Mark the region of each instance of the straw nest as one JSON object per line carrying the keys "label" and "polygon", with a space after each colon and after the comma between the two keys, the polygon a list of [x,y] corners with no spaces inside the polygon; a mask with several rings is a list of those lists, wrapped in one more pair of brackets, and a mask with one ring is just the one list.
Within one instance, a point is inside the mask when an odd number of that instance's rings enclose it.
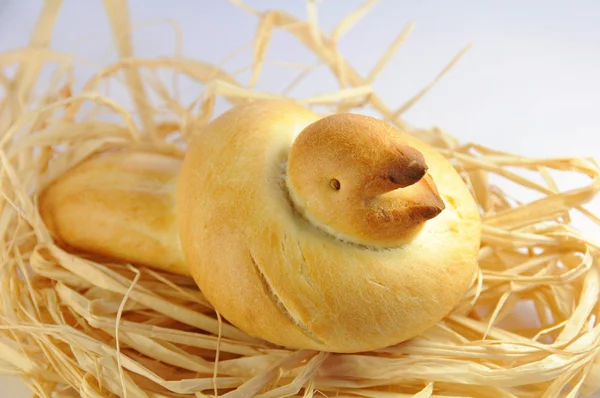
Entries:
{"label": "straw nest", "polygon": [[[210,396],[245,397],[320,396],[381,398],[415,396],[531,397],[588,394],[600,389],[600,275],[597,260],[598,245],[572,228],[570,214],[577,211],[598,225],[600,219],[583,207],[600,189],[599,168],[593,160],[572,158],[536,159],[500,152],[475,144],[463,144],[438,129],[424,130],[407,125],[400,117],[454,64],[457,56],[427,88],[396,110],[387,107],[371,88],[371,83],[409,34],[410,26],[403,30],[366,79],[360,76],[344,59],[335,43],[375,1],[369,1],[342,21],[332,33],[323,32],[316,23],[316,6],[308,1],[308,19],[304,21],[279,11],[260,13],[235,0],[236,4],[260,20],[253,44],[251,81],[244,85],[218,66],[182,57],[143,59],[133,57],[126,2],[105,0],[120,61],[97,72],[79,92],[72,92],[73,56],[48,50],[48,40],[60,1],[47,0],[29,47],[0,54],[1,211],[0,362],[1,372],[21,375],[37,396],[133,397]],[[294,351],[247,341],[215,313],[191,279],[156,272],[140,266],[112,262],[68,251],[54,244],[36,209],[36,194],[64,172],[97,152],[113,149],[144,148],[182,157],[188,137],[214,117],[215,101],[223,97],[229,104],[282,95],[252,89],[260,73],[271,34],[276,30],[287,30],[333,71],[341,89],[336,92],[298,100],[308,106],[325,106],[328,111],[368,111],[436,146],[460,171],[480,206],[484,222],[478,278],[455,311],[426,333],[400,345],[358,355],[337,355],[307,351]],[[157,78],[155,72],[164,68],[204,84],[204,90],[193,104],[180,103],[171,84]],[[587,185],[561,192],[552,177],[556,170],[586,177]],[[134,102],[132,110],[110,98],[107,87],[123,78]],[[527,203],[508,196],[500,185],[523,187],[537,194],[537,199]],[[44,82],[45,95],[32,96],[42,66],[54,64],[52,78]],[[15,64],[18,68],[12,80],[2,71]],[[312,71],[308,68],[302,72],[294,84]]]}

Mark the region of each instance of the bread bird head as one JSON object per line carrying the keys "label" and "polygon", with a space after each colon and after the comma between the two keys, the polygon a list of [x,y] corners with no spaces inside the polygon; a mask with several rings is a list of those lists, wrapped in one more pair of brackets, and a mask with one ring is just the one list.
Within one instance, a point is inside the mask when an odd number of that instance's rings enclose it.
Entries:
{"label": "bread bird head", "polygon": [[428,171],[426,160],[422,153],[407,144],[398,131],[381,120],[357,114],[335,114],[321,119],[306,127],[295,140],[289,156],[287,172],[287,183],[291,198],[296,208],[314,225],[339,238],[356,243],[377,246],[393,246],[401,243],[428,220],[437,216],[445,206]]}

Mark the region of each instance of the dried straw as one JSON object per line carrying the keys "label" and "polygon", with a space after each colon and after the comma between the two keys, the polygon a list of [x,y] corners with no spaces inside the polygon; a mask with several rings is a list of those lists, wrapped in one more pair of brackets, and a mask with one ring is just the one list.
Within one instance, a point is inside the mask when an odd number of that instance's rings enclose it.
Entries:
{"label": "dried straw", "polygon": [[[438,81],[395,110],[387,107],[370,86],[410,33],[412,25],[407,26],[364,79],[341,56],[336,43],[376,1],[369,1],[345,18],[330,36],[317,25],[317,5],[308,1],[306,22],[280,11],[259,12],[236,0],[235,4],[259,19],[249,84],[242,84],[222,68],[180,56],[141,60],[133,55],[126,2],[105,0],[120,60],[98,72],[79,92],[72,92],[72,74],[75,57],[48,49],[48,41],[61,1],[47,0],[29,47],[0,54],[0,159],[1,173],[0,222],[2,266],[0,270],[0,372],[21,375],[37,396],[132,397],[214,396],[239,397],[319,396],[388,398],[412,396],[543,397],[587,395],[600,389],[600,272],[597,261],[598,242],[585,237],[571,226],[570,212],[577,211],[598,225],[600,219],[583,207],[600,189],[599,166],[589,158],[534,159],[496,151],[476,144],[462,145],[453,137],[437,129],[425,130],[410,126],[399,117]],[[190,279],[68,252],[54,244],[36,209],[36,195],[59,175],[97,152],[116,149],[142,148],[183,156],[187,138],[213,118],[216,98],[236,104],[258,98],[286,96],[255,90],[272,34],[278,30],[290,32],[336,74],[340,91],[297,100],[309,106],[325,106],[330,110],[375,111],[382,118],[437,147],[455,165],[479,202],[484,222],[479,273],[471,289],[452,314],[424,334],[397,346],[358,355],[341,355],[281,349],[248,336],[221,320]],[[203,94],[191,105],[179,102],[176,86],[160,80],[154,71],[166,69],[204,84]],[[133,100],[133,110],[111,98],[102,88],[114,83],[122,73]],[[538,198],[528,203],[516,200],[490,181],[508,181],[537,193]],[[588,177],[587,185],[561,192],[552,176],[557,171]],[[43,95],[33,96],[42,66],[55,64],[54,78]],[[18,72],[10,80],[3,69],[16,64]],[[305,67],[294,84],[314,71],[315,65]]]}

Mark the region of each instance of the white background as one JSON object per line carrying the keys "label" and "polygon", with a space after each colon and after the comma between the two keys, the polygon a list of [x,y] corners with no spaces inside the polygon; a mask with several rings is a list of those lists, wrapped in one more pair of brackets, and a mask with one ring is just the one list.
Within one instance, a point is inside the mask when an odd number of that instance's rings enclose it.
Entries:
{"label": "white background", "polygon": [[[416,30],[375,84],[375,88],[388,104],[398,106],[429,82],[458,51],[471,41],[475,46],[434,90],[405,115],[410,123],[424,127],[436,125],[465,141],[474,141],[493,148],[537,157],[572,156],[598,156],[600,151],[600,2],[589,0],[569,2],[563,0],[445,1],[441,0],[407,1],[383,0],[343,39],[341,47],[344,54],[360,73],[366,74],[403,26],[410,21],[417,22]],[[217,62],[241,44],[248,42],[255,26],[255,19],[226,2],[214,0],[132,0],[131,16],[134,23],[167,18],[177,20],[183,31],[183,53],[189,57]],[[54,32],[52,48],[77,53],[96,62],[110,62],[115,56],[110,51],[112,39],[101,0],[65,0]],[[42,0],[0,0],[0,52],[26,45],[42,3]],[[154,26],[137,30],[135,41],[137,54],[147,56],[173,55],[174,35],[166,25]],[[321,2],[319,19],[322,26],[329,30],[361,2],[354,1],[329,0]],[[308,62],[308,53],[280,34],[272,44],[270,54],[286,54],[287,59]],[[260,10],[282,6],[297,16],[306,16],[303,0],[278,1],[247,1]],[[300,96],[333,89],[329,75],[321,73],[293,93]],[[289,72],[269,68],[258,86],[265,89],[280,88],[283,80],[289,78]],[[31,394],[18,383],[4,384],[6,378],[0,378],[0,397],[25,397]],[[247,51],[227,66],[231,70],[246,65],[250,59]],[[95,66],[85,66],[77,76],[79,84],[95,70]],[[590,233],[595,233],[587,223],[580,226]],[[598,212],[600,208],[596,202],[591,207]]]}

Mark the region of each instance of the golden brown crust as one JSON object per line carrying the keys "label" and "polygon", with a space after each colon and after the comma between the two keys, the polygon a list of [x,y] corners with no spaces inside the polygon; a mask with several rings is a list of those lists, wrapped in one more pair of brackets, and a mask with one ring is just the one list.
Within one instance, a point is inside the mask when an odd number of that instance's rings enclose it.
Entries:
{"label": "golden brown crust", "polygon": [[[400,342],[425,330],[450,312],[470,285],[475,272],[480,233],[480,221],[477,206],[458,174],[441,155],[421,142],[400,132],[395,132],[401,140],[423,154],[429,168],[429,173],[446,205],[446,209],[427,222],[398,247],[384,250],[347,243],[317,228],[298,213],[290,201],[284,180],[285,167],[292,144],[301,131],[319,118],[316,114],[290,102],[261,101],[236,108],[215,120],[192,144],[185,159],[180,180],[178,212],[182,215],[180,233],[185,254],[195,279],[206,296],[228,320],[249,333],[288,347],[319,349],[340,352],[354,352],[378,348]],[[422,184],[414,184],[402,190],[402,200],[420,203],[423,196],[435,188],[425,177]],[[395,190],[377,197],[383,207],[399,201]]]}
{"label": "golden brown crust", "polygon": [[295,140],[289,156],[287,182],[290,196],[298,210],[315,225],[327,232],[350,242],[377,247],[395,247],[400,245],[426,221],[436,216],[443,210],[445,205],[439,196],[431,175],[426,174],[428,167],[423,154],[403,141],[392,127],[380,120],[367,116],[352,114],[336,114],[321,119],[307,126]]}
{"label": "golden brown crust", "polygon": [[190,274],[184,261],[177,233],[177,219],[175,213],[175,184],[181,165],[180,160],[158,154],[129,152],[105,154],[91,159],[79,165],[50,185],[40,198],[40,209],[41,215],[51,232],[61,241],[80,250],[138,264],[142,264],[180,274]]}

